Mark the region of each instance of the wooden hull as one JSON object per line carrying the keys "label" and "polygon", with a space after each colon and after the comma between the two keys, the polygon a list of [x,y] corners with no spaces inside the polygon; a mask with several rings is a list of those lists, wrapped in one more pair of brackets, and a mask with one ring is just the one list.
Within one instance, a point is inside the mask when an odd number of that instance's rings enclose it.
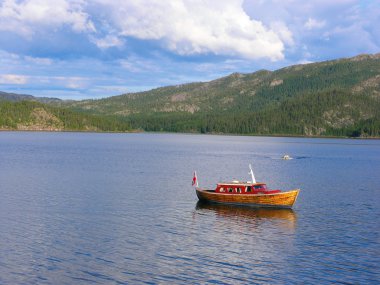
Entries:
{"label": "wooden hull", "polygon": [[196,193],[200,201],[204,201],[216,203],[229,204],[243,205],[261,207],[291,208],[296,201],[298,195],[300,190],[298,189],[292,190],[290,191],[271,194],[237,194],[217,193],[213,190],[209,190],[198,188],[196,188]]}

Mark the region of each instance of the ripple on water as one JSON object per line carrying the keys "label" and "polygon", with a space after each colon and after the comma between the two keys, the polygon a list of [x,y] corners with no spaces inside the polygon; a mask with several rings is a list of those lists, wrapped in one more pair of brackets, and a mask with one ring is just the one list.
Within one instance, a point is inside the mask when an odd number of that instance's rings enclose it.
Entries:
{"label": "ripple on water", "polygon": [[[380,146],[377,141],[348,141],[316,139],[173,135],[129,134],[84,134],[1,133],[0,141],[0,226],[0,284],[207,284],[377,284],[380,278],[379,190]],[[235,177],[246,179],[246,166],[253,163],[257,178],[283,190],[298,186],[302,189],[294,210],[257,209],[253,208],[198,203],[190,182],[193,170],[197,170],[201,185],[214,186],[216,181]],[[295,159],[288,161],[280,160],[283,153],[288,153]]]}

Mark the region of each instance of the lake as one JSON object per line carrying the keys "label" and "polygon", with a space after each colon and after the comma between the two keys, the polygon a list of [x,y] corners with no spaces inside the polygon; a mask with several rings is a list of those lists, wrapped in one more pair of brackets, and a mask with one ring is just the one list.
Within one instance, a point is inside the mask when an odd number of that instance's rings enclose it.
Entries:
{"label": "lake", "polygon": [[[0,132],[0,284],[262,284],[379,284],[380,277],[380,140],[367,140],[223,136],[171,134],[111,134],[77,133]],[[200,204],[191,185],[193,170],[197,171],[200,186],[214,188],[218,181],[236,179],[248,180],[249,163],[253,166],[257,180],[266,182],[271,189],[285,189],[302,188],[293,210],[257,209],[245,207]],[[285,161],[280,158],[289,153],[294,159]]]}

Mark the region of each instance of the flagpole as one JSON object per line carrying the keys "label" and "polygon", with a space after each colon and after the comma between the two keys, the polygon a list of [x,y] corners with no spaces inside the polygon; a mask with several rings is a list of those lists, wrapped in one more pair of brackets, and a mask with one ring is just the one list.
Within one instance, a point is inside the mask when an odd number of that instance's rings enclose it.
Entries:
{"label": "flagpole", "polygon": [[198,184],[198,180],[197,176],[196,171],[194,171],[193,176],[192,182],[192,186],[198,187],[199,185]]}

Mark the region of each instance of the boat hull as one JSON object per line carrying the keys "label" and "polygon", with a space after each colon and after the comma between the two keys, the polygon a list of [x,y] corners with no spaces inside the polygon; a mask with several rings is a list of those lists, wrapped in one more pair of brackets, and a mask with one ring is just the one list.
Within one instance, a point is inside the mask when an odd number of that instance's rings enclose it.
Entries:
{"label": "boat hull", "polygon": [[196,188],[196,193],[200,201],[205,201],[215,203],[243,205],[261,207],[291,208],[295,203],[299,193],[299,189],[292,190],[290,191],[271,194],[237,194],[221,193],[217,193],[213,190],[209,190],[198,188]]}

